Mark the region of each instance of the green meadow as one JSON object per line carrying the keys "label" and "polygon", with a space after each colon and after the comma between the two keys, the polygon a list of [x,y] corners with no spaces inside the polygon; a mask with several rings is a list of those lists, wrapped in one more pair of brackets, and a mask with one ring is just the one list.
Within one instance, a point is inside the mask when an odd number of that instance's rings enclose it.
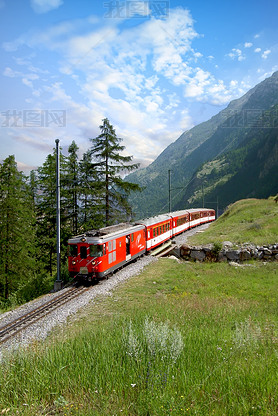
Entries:
{"label": "green meadow", "polygon": [[[1,362],[0,377],[0,414],[27,416],[32,415],[136,416],[197,415],[278,415],[278,392],[277,385],[278,363],[278,262],[252,262],[236,267],[225,263],[191,263],[162,258],[148,266],[141,274],[130,279],[116,288],[112,296],[100,298],[96,302],[85,308],[63,328],[57,328],[45,342],[36,342],[26,349],[6,356]],[[225,227],[225,222],[222,218],[221,232],[227,240],[233,241]],[[263,224],[258,216],[253,222]],[[244,224],[251,224],[248,215]],[[266,235],[272,233],[270,225]],[[201,238],[206,238],[206,233],[202,233]]]}

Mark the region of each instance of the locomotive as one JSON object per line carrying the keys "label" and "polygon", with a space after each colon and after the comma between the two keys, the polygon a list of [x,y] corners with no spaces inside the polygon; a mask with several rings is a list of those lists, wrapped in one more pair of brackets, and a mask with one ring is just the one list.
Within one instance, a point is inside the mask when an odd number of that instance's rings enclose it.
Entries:
{"label": "locomotive", "polygon": [[137,221],[134,223],[123,223],[85,232],[68,240],[68,269],[71,277],[84,281],[90,281],[104,278],[123,266],[141,256],[148,253],[152,250],[166,241],[171,239],[175,236],[193,227],[215,220],[215,211],[212,209],[201,208],[177,211]]}

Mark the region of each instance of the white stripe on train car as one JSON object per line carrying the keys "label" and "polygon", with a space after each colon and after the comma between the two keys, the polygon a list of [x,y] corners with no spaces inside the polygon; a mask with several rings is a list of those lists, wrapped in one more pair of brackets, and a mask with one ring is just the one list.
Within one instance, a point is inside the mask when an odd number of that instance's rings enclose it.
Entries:
{"label": "white stripe on train car", "polygon": [[167,232],[162,234],[158,236],[151,239],[150,242],[151,240],[151,245],[148,247],[153,247],[157,245],[162,243],[163,241],[168,240],[172,237],[171,236],[170,231]]}

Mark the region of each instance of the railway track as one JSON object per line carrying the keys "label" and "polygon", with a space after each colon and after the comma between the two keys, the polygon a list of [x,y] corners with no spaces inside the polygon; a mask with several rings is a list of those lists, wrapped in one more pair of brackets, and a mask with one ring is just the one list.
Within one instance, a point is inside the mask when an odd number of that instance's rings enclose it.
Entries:
{"label": "railway track", "polygon": [[21,316],[9,323],[1,327],[0,328],[0,344],[4,343],[12,337],[38,321],[58,308],[76,297],[80,296],[83,293],[90,289],[86,287],[81,287],[79,288],[73,288],[62,294],[57,296],[53,299],[25,314]]}

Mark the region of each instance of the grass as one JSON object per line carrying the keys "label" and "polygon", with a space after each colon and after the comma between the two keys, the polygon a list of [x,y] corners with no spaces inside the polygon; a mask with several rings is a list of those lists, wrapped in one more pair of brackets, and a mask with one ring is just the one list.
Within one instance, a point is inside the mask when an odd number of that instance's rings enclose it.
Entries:
{"label": "grass", "polygon": [[204,244],[216,242],[230,241],[236,244],[251,242],[258,245],[278,243],[278,204],[271,199],[266,200],[250,199],[238,201],[230,206],[221,217],[214,223],[210,227],[204,234],[198,234],[193,236],[189,239],[189,243],[194,244]]}
{"label": "grass", "polygon": [[[240,267],[235,267],[222,263],[178,263],[170,259],[161,259],[147,267],[142,274],[129,280],[115,290],[112,296],[102,298],[82,311],[76,320],[69,321],[68,326],[57,330],[43,343],[35,343],[26,349],[8,355],[1,361],[0,376],[0,414],[27,416],[39,415],[120,416],[157,416],[210,415],[224,416],[267,415],[278,415],[277,390],[278,350],[278,299],[277,292],[278,262],[252,262]],[[252,217],[249,208],[246,222]],[[222,233],[226,236],[230,235],[222,227]],[[231,209],[239,209],[240,203]],[[234,214],[231,210],[226,219]],[[273,233],[269,228],[268,235]]]}
{"label": "grass", "polygon": [[116,290],[111,298],[103,298],[80,315],[78,321],[72,322],[68,330],[58,331],[44,344],[35,344],[24,352],[16,353],[3,362],[0,372],[0,410],[10,408],[9,414],[32,415],[172,415],[272,415],[278,414],[277,394],[278,346],[277,297],[277,263],[264,264],[259,262],[237,269],[225,264],[179,264],[168,259],[162,259],[147,268],[144,274],[130,280]]}

